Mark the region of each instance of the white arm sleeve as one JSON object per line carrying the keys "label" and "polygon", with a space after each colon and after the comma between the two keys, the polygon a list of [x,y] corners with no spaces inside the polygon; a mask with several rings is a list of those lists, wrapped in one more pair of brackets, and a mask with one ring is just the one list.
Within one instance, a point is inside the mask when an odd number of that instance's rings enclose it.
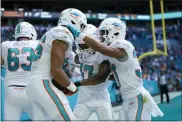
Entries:
{"label": "white arm sleeve", "polygon": [[115,42],[111,43],[110,47],[116,48],[120,48],[124,49],[128,54],[131,50],[132,49],[134,48],[132,44],[128,41],[124,40],[116,40],[118,41],[113,41]]}
{"label": "white arm sleeve", "polygon": [[134,48],[132,44],[128,41],[124,40],[116,40],[118,41],[113,41],[115,42],[111,43],[110,47],[116,48],[120,48],[125,50],[127,54],[127,56],[119,58],[116,59],[120,61],[120,62],[124,62],[128,60],[129,57],[133,55]]}

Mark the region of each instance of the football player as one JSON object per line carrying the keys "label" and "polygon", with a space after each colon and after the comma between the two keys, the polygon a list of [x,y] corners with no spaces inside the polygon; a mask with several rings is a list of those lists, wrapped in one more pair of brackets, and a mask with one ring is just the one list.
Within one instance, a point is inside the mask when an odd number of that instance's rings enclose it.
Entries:
{"label": "football player", "polygon": [[85,15],[80,11],[76,9],[67,9],[62,11],[58,22],[58,26],[51,29],[43,35],[39,44],[36,49],[36,58],[35,58],[32,66],[31,81],[27,85],[27,93],[33,107],[33,120],[45,120],[46,114],[54,120],[63,120],[68,121],[75,120],[75,116],[73,114],[68,101],[64,93],[56,88],[52,83],[52,77],[63,87],[70,91],[67,95],[71,95],[77,92],[77,88],[69,79],[61,67],[66,63],[69,57],[70,53],[72,49],[72,43],[74,42],[74,38],[71,32],[67,29],[66,25],[71,24],[75,25],[79,29],[83,28],[87,22]]}
{"label": "football player", "polygon": [[[79,92],[78,99],[76,106],[73,112],[77,119],[78,120],[88,120],[92,113],[95,112],[97,116],[98,120],[113,120],[112,112],[112,108],[110,99],[110,95],[107,88],[110,84],[108,80],[106,80],[110,73],[110,69],[109,62],[106,56],[103,55],[88,47],[84,42],[85,41],[79,40],[81,41],[75,41],[77,49],[76,51],[78,55],[80,64],[80,69],[83,79],[87,79],[91,76],[97,76],[97,79],[94,80],[101,80],[103,83],[93,86],[85,86],[81,87]],[[91,24],[87,24],[86,29],[85,27],[84,32],[93,38],[98,38],[97,28]]]}
{"label": "football player", "polygon": [[[116,18],[107,18],[101,22],[100,27],[99,25],[100,39],[101,43],[97,41],[93,38],[83,33],[73,25],[69,25],[67,26],[73,34],[74,36],[83,40],[88,46],[101,53],[105,55],[110,57],[109,61],[111,65],[112,72],[114,73],[115,77],[120,84],[120,91],[124,100],[123,105],[123,111],[120,112],[125,114],[124,115],[120,115],[120,119],[118,120],[151,120],[151,115],[156,116],[163,116],[163,114],[160,110],[147,90],[143,87],[142,74],[142,73],[139,62],[137,58],[134,46],[129,42],[130,41],[125,40],[126,29],[126,25],[120,20]],[[78,84],[81,85],[85,85],[82,83]]]}
{"label": "football player", "polygon": [[1,59],[6,69],[6,73],[4,81],[5,87],[5,92],[4,113],[4,120],[20,120],[20,115],[21,117],[22,112],[26,111],[26,112],[30,113],[29,103],[28,101],[28,97],[26,93],[26,85],[28,81],[28,77],[30,76],[32,61],[35,55],[34,51],[39,41],[35,40],[37,39],[37,34],[34,27],[29,23],[27,22],[21,22],[16,26],[15,31],[15,33],[14,38],[15,36],[15,41],[6,41],[1,44],[2,50],[1,55],[2,59]]}

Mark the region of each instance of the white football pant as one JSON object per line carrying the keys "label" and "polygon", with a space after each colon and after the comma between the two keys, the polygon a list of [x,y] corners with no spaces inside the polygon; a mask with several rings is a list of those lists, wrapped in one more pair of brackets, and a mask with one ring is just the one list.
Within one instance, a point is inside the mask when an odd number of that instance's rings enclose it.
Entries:
{"label": "white football pant", "polygon": [[13,86],[5,87],[5,93],[4,110],[4,120],[18,120],[16,121],[20,120],[20,117],[22,113],[26,111],[26,112],[30,113],[31,112],[30,108],[32,107],[29,106],[28,97],[26,93],[26,88],[25,86],[19,87],[15,87],[15,85]]}
{"label": "white football pant", "polygon": [[66,97],[63,92],[57,89],[52,83],[52,81],[45,79],[32,79],[27,85],[27,93],[33,107],[33,120],[47,120],[48,117],[55,121],[58,120],[62,120],[69,121],[74,120],[76,119],[69,105],[69,103]]}
{"label": "white football pant", "polygon": [[122,107],[122,110],[120,112],[119,120],[123,120],[138,121],[143,120],[150,121],[151,119],[152,112],[153,108],[151,101],[144,95],[143,95],[140,93],[139,95],[133,98],[128,99],[124,100]]}

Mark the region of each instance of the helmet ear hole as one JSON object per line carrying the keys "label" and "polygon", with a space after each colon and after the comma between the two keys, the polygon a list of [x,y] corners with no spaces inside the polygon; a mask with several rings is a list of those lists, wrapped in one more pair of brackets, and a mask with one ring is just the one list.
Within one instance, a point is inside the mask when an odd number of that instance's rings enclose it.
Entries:
{"label": "helmet ear hole", "polygon": [[107,31],[106,29],[105,34],[108,35],[109,33],[108,29]]}
{"label": "helmet ear hole", "polygon": [[119,32],[113,34],[116,36],[120,35],[119,34]]}
{"label": "helmet ear hole", "polygon": [[76,23],[73,21],[70,22],[75,25]]}

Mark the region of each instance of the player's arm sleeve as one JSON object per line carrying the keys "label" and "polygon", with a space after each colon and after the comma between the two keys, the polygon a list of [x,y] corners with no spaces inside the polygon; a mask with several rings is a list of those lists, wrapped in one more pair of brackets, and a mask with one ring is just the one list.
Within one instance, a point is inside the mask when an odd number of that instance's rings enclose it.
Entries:
{"label": "player's arm sleeve", "polygon": [[67,28],[63,29],[62,27],[61,29],[58,27],[56,27],[51,30],[51,34],[52,40],[59,40],[64,42],[68,44],[69,48],[67,48],[71,50],[72,48],[72,44],[74,40],[73,36],[72,35]]}
{"label": "player's arm sleeve", "polygon": [[119,60],[117,61],[123,62],[127,61],[129,57],[129,55],[131,48],[133,48],[131,44],[120,41],[117,41],[112,44],[110,45],[114,48],[116,48],[123,51],[124,53],[125,51],[125,55],[124,55],[115,59]]}
{"label": "player's arm sleeve", "polygon": [[109,61],[106,61],[106,60],[102,62],[99,67],[99,72],[94,76],[90,76],[89,78],[79,82],[81,86],[86,86],[95,85],[105,82],[105,81],[109,75],[111,70],[110,71],[110,66]]}

